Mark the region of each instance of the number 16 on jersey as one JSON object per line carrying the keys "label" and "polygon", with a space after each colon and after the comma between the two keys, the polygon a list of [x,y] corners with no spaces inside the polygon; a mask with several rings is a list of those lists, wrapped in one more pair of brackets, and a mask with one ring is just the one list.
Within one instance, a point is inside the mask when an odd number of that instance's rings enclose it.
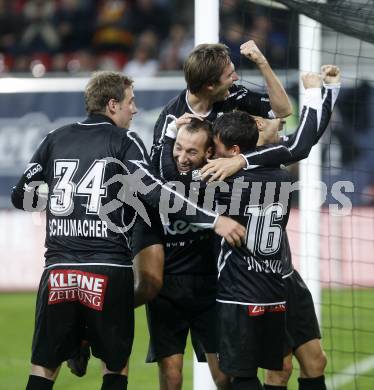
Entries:
{"label": "number 16 on jersey", "polygon": [[255,257],[270,256],[278,252],[280,248],[282,236],[282,228],[281,223],[284,216],[282,203],[273,203],[264,207],[263,205],[247,205],[245,211],[245,215],[248,216],[246,244],[248,249]]}

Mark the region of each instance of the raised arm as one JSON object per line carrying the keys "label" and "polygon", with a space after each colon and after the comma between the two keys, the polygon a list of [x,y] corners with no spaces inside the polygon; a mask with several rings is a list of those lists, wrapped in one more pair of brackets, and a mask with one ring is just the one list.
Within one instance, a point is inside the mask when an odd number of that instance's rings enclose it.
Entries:
{"label": "raised arm", "polygon": [[323,134],[331,118],[332,113],[335,106],[336,101],[340,91],[341,85],[341,74],[340,70],[337,66],[333,65],[324,65],[321,67],[321,71],[323,82],[323,86],[322,101],[323,99],[322,113],[320,126],[318,130],[316,139],[314,143],[317,143]]}
{"label": "raised arm", "polygon": [[253,40],[249,40],[241,45],[240,50],[241,54],[256,64],[261,73],[264,78],[266,85],[272,110],[276,117],[286,117],[292,114],[292,106],[287,94],[280,81],[273,71],[267,60]]}
{"label": "raised arm", "polygon": [[322,97],[321,92],[322,80],[320,75],[315,73],[307,73],[302,76],[302,81],[305,89],[303,103],[298,126],[295,132],[289,137],[286,136],[281,139],[281,143],[289,149],[291,153],[291,159],[283,163],[288,164],[305,158],[308,156],[313,145],[321,122],[322,108]]}
{"label": "raised arm", "polygon": [[298,128],[290,137],[283,137],[282,144],[290,150],[291,154],[291,159],[283,163],[288,164],[296,162],[308,157],[311,149],[319,140],[328,126],[335,103],[340,90],[340,72],[339,68],[333,65],[323,65],[321,68],[321,74],[323,82],[323,89],[320,88],[320,81],[315,74],[308,74],[303,76],[303,82],[305,89],[304,101]]}
{"label": "raised arm", "polygon": [[209,181],[218,180],[224,180],[225,178],[234,174],[243,168],[250,169],[259,165],[268,166],[275,166],[281,164],[290,164],[305,158],[309,155],[312,146],[316,144],[325,131],[330,120],[333,109],[340,90],[340,72],[339,68],[333,65],[324,65],[321,69],[323,83],[323,87],[321,91],[321,76],[310,73],[303,76],[302,80],[306,89],[303,107],[298,127],[294,133],[288,137],[284,137],[281,143],[277,145],[268,145],[263,149],[244,155],[240,155],[230,158],[223,158],[209,161],[209,163],[202,168],[202,173],[204,180],[210,176]]}

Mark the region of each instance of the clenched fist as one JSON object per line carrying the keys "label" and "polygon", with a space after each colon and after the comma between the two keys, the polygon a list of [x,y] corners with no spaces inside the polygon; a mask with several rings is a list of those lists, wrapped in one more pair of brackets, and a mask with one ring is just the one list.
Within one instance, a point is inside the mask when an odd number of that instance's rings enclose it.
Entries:
{"label": "clenched fist", "polygon": [[340,83],[340,68],[334,65],[322,65],[321,68],[321,72],[323,80],[325,84],[335,84]]}
{"label": "clenched fist", "polygon": [[240,50],[241,54],[258,65],[266,64],[268,62],[267,61],[265,57],[257,46],[253,40],[249,40],[240,46]]}
{"label": "clenched fist", "polygon": [[303,74],[301,77],[303,84],[303,85],[305,89],[312,88],[320,88],[322,84],[322,80],[321,75],[316,73],[310,72]]}

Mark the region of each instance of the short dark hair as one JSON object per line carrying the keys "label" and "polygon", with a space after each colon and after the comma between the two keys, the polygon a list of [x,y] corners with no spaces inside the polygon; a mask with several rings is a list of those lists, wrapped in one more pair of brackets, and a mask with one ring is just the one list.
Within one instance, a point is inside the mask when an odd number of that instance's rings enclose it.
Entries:
{"label": "short dark hair", "polygon": [[200,131],[201,131],[205,132],[207,136],[207,140],[205,146],[205,150],[206,150],[210,147],[214,147],[213,134],[213,127],[211,122],[205,119],[200,120],[200,119],[192,117],[190,122],[183,126],[185,130],[189,132],[190,133],[196,133]]}
{"label": "short dark hair", "polygon": [[133,80],[119,72],[109,71],[97,71],[99,72],[94,72],[86,87],[84,95],[85,99],[86,110],[88,114],[100,113],[104,113],[106,106],[110,99],[114,99],[120,103],[125,97],[125,89],[133,85]]}
{"label": "short dark hair", "polygon": [[235,112],[225,113],[216,119],[213,125],[213,132],[227,148],[237,145],[239,146],[242,153],[246,153],[255,149],[259,135],[257,125],[254,118],[248,113],[240,111],[233,111]]}
{"label": "short dark hair", "polygon": [[184,74],[188,90],[194,94],[198,92],[206,85],[210,85],[218,83],[221,76],[226,66],[231,63],[228,46],[218,43],[216,44],[201,44],[195,47],[184,62]]}

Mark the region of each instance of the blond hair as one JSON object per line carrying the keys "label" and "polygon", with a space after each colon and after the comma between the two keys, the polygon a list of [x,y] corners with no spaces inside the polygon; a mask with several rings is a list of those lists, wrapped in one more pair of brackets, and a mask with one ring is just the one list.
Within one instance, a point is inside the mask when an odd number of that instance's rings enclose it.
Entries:
{"label": "blond hair", "polygon": [[125,97],[125,89],[133,85],[133,80],[121,73],[110,71],[101,71],[93,73],[93,74],[86,87],[84,95],[87,114],[101,113],[105,113],[106,106],[110,99],[113,99],[121,103]]}

